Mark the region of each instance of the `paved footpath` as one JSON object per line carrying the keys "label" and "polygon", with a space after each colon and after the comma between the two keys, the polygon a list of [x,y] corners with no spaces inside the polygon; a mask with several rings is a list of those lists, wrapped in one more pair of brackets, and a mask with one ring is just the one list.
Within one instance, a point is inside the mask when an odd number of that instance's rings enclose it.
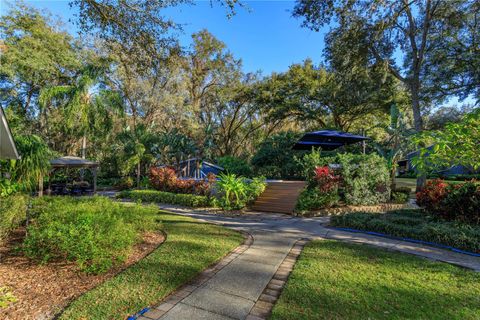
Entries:
{"label": "paved footpath", "polygon": [[287,255],[296,239],[292,237],[285,237],[273,232],[253,232],[253,244],[239,256],[184,298],[159,319],[171,320],[184,319],[206,319],[210,320],[245,319],[282,262]]}
{"label": "paved footpath", "polygon": [[480,272],[480,258],[417,244],[358,233],[352,233],[328,228],[324,226],[328,221],[329,217],[305,218],[298,218],[280,214],[252,213],[239,216],[228,217],[223,215],[185,209],[162,205],[160,208],[208,222],[219,224],[231,228],[245,231],[252,235],[253,239],[251,246],[233,259],[229,259],[226,265],[201,285],[188,291],[167,309],[162,311],[159,317],[142,317],[142,319],[160,319],[164,320],[197,319],[219,320],[236,319],[264,319],[259,317],[252,316],[251,311],[274,276],[295,242],[302,238],[316,239],[330,239],[376,246],[389,250],[404,252],[431,259],[450,263]]}

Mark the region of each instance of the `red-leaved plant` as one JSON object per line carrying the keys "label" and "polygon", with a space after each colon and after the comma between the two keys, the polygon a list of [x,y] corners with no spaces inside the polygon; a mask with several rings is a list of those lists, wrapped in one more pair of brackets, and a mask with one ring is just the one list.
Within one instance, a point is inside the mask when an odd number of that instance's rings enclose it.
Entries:
{"label": "red-leaved plant", "polygon": [[314,179],[318,186],[321,192],[332,192],[337,190],[340,182],[340,176],[334,174],[333,170],[331,169],[327,166],[322,166],[324,167],[316,167],[315,170],[315,174]]}
{"label": "red-leaved plant", "polygon": [[416,200],[418,205],[425,208],[426,211],[431,212],[442,214],[443,210],[442,202],[447,195],[447,188],[448,184],[441,179],[428,180],[422,190],[416,193]]}
{"label": "red-leaved plant", "polygon": [[174,169],[170,167],[164,167],[158,168],[152,167],[150,170],[150,182],[153,187],[158,190],[168,192],[200,195],[209,196],[211,193],[213,185],[216,179],[215,174],[209,174],[205,180],[199,180],[178,178]]}

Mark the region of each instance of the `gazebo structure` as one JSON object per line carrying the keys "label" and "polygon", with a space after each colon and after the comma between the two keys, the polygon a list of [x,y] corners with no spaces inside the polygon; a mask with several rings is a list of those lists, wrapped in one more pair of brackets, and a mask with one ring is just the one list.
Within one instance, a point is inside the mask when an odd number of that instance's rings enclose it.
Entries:
{"label": "gazebo structure", "polygon": [[320,131],[310,132],[305,134],[293,147],[293,149],[298,150],[310,150],[314,147],[319,147],[323,150],[329,151],[334,150],[342,146],[359,142],[371,139],[364,136],[352,134],[340,131],[332,130],[322,130]]}
{"label": "gazebo structure", "polygon": [[[77,157],[69,156],[65,156],[50,161],[52,169],[50,173],[50,176],[58,170],[65,169],[87,169],[92,172],[93,180],[93,193],[96,194],[97,184],[97,171],[99,164],[98,162],[92,161]],[[49,178],[49,190],[51,190],[51,183]]]}
{"label": "gazebo structure", "polygon": [[0,159],[20,159],[15,143],[6,119],[5,115],[1,106],[0,107]]}

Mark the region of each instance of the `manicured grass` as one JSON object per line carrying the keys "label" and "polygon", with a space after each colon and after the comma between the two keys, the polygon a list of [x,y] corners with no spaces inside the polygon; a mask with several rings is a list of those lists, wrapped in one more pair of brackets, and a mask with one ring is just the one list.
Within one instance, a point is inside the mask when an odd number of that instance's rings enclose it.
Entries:
{"label": "manicured grass", "polygon": [[421,210],[398,210],[381,214],[379,213],[364,213],[360,212],[352,213],[336,216],[332,216],[330,222],[332,226],[353,228],[361,230],[378,232],[398,237],[403,237],[432,242],[439,244],[447,245],[472,252],[480,253],[480,225],[470,224],[448,221],[427,214]]}
{"label": "manicured grass", "polygon": [[434,262],[404,254],[385,251],[368,246],[330,241],[314,241],[306,246],[299,259],[277,304],[275,305],[271,319],[408,319],[480,319],[480,274],[444,263]]}
{"label": "manicured grass", "polygon": [[161,221],[167,236],[166,242],[145,258],[118,275],[77,299],[65,310],[59,319],[93,319],[97,320],[106,319],[123,319],[145,307],[153,305],[184,283],[192,279],[202,270],[221,258],[243,241],[243,237],[239,233],[219,226],[201,223],[193,219],[167,213],[162,211],[158,217]]}

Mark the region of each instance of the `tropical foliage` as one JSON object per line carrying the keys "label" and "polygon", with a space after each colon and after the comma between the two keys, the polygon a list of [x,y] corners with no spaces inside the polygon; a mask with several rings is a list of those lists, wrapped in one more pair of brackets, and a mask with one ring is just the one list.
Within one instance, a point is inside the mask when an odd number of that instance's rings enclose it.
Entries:
{"label": "tropical foliage", "polygon": [[243,177],[232,174],[223,174],[219,176],[219,180],[217,183],[217,190],[219,197],[219,204],[223,209],[230,210],[234,210],[241,209],[254,200],[264,191],[266,184],[263,178],[255,178],[250,181]]}

